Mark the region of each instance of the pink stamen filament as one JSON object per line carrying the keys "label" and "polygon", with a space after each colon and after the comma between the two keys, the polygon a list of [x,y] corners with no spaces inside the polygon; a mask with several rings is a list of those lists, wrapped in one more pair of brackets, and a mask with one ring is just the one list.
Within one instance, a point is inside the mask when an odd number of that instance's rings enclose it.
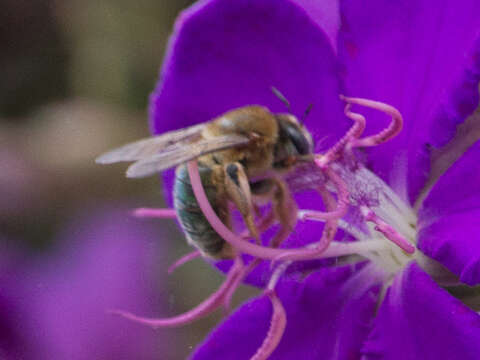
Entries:
{"label": "pink stamen filament", "polygon": [[380,218],[371,210],[363,206],[362,211],[366,221],[371,222],[375,224],[375,230],[383,234],[387,239],[391,241],[398,246],[407,253],[412,254],[415,252],[415,246],[410,243],[393,228]]}
{"label": "pink stamen filament", "polygon": [[325,243],[327,247],[332,234],[334,235],[335,231],[332,231],[332,226],[327,223],[322,238],[323,241],[320,241],[321,247],[312,249],[307,248],[287,250],[268,247],[257,245],[246,241],[229,230],[218,217],[212,208],[207,198],[199,175],[197,162],[195,160],[188,162],[187,166],[193,191],[199,206],[212,227],[223,239],[229,243],[236,249],[240,251],[262,259],[266,259],[273,260],[277,259],[288,260],[307,260],[317,258],[326,248]]}
{"label": "pink stamen filament", "polygon": [[132,215],[136,217],[143,218],[176,218],[177,215],[175,209],[167,208],[137,208],[132,211]]}
{"label": "pink stamen filament", "polygon": [[240,284],[244,279],[261,261],[260,259],[253,259],[248,265],[243,267],[240,274],[237,277],[234,284],[233,284],[227,292],[225,296],[224,303],[224,308],[227,315],[230,311],[231,305],[231,300],[236,290]]}
{"label": "pink stamen filament", "polygon": [[[352,104],[347,104],[344,111],[346,116],[353,120],[354,124],[344,136],[333,146],[323,155],[319,156],[317,160],[317,164],[322,168],[326,166],[341,156],[341,154],[344,150],[351,142],[360,137],[364,130],[366,126],[366,122],[365,117],[360,114],[351,112],[350,109]],[[345,100],[345,96],[340,95],[341,100]]]}
{"label": "pink stamen filament", "polygon": [[225,280],[216,292],[193,309],[180,315],[169,318],[151,318],[141,317],[122,310],[111,310],[110,313],[118,315],[128,319],[151,327],[155,329],[163,327],[178,327],[192,322],[211,313],[224,304],[225,297],[232,287],[238,286],[237,277],[242,275],[243,263],[240,257],[237,257]]}
{"label": "pink stamen filament", "polygon": [[[331,211],[324,212],[316,211],[311,211],[304,213],[300,218],[300,220],[315,219],[329,220],[342,218],[347,213],[349,204],[349,193],[346,184],[332,169],[328,168],[325,170],[329,178],[335,186],[337,190],[338,196],[338,202],[335,210]],[[325,191],[323,186],[318,188],[324,190],[320,191],[326,196],[324,191]],[[333,203],[329,207],[334,208]],[[321,160],[316,159],[316,162]]]}
{"label": "pink stamen filament", "polygon": [[[274,259],[276,261],[297,260],[306,260],[318,258],[327,250],[333,239],[337,231],[339,217],[336,217],[327,219],[324,227],[320,241],[316,243],[306,247],[302,254],[297,254],[295,250],[284,250],[284,253]],[[343,208],[343,204],[339,209],[338,205],[332,195],[323,186],[318,188],[320,194],[326,207],[329,212],[334,212],[333,209],[338,208],[334,211],[343,215],[347,212],[347,207]],[[331,169],[327,168],[326,172],[328,176],[335,174],[336,177],[330,178],[335,185],[342,187],[344,186],[343,180],[340,179]],[[346,192],[346,187],[341,190],[337,188],[338,193]]]}
{"label": "pink stamen filament", "polygon": [[183,256],[170,266],[167,271],[169,275],[170,274],[176,269],[186,263],[192,260],[202,256],[201,252],[198,250],[196,250]]}
{"label": "pink stamen filament", "polygon": [[[402,130],[403,124],[403,118],[398,110],[391,106],[381,102],[358,98],[343,97],[342,99],[348,104],[355,104],[375,109],[390,115],[392,119],[388,127],[377,134],[359,139],[358,138],[352,141],[352,146],[357,147],[366,147],[375,146],[394,138]],[[350,111],[350,108],[346,108],[347,116],[351,117],[360,115]]]}
{"label": "pink stamen filament", "polygon": [[251,360],[264,360],[268,358],[273,352],[279,344],[282,337],[287,324],[286,313],[284,308],[280,300],[276,294],[274,290],[267,290],[265,294],[269,297],[272,304],[272,316],[269,329],[267,334],[261,346],[251,358]]}
{"label": "pink stamen filament", "polygon": [[388,249],[388,245],[384,242],[376,240],[369,240],[367,241],[359,241],[348,243],[332,242],[327,250],[317,257],[319,259],[323,259],[337,257],[352,255],[360,254],[375,251],[380,251]]}

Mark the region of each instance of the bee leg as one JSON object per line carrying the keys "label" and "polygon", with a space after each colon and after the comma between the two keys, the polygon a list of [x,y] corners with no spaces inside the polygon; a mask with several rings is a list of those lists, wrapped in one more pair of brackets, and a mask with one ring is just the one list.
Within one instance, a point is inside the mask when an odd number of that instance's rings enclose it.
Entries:
{"label": "bee leg", "polygon": [[233,202],[240,212],[245,223],[253,238],[255,238],[259,244],[260,242],[260,236],[254,220],[254,208],[252,202],[252,197],[249,183],[243,167],[240,163],[237,162],[231,163],[224,166],[225,182],[225,188],[228,198]]}
{"label": "bee leg", "polygon": [[273,195],[272,200],[274,213],[281,225],[278,236],[275,236],[272,240],[272,246],[275,247],[279,246],[282,241],[294,230],[297,222],[297,214],[296,216],[297,208],[296,203],[291,194],[287,185],[283,179],[275,178],[271,180],[274,181],[276,186]]}

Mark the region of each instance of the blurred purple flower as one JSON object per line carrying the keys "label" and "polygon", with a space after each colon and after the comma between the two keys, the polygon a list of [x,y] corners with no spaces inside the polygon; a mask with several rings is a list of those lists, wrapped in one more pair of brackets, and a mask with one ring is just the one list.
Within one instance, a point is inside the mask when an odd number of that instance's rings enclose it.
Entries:
{"label": "blurred purple flower", "polygon": [[[276,86],[289,99],[294,114],[301,115],[311,102],[314,107],[305,124],[326,149],[338,141],[351,125],[344,116],[339,94],[378,100],[395,106],[405,118],[403,131],[392,141],[356,154],[363,161],[342,158],[335,165],[349,192],[350,213],[339,223],[344,232],[358,241],[345,244],[349,255],[359,254],[369,262],[354,265],[319,268],[299,276],[282,276],[275,289],[286,311],[287,325],[281,341],[271,357],[275,359],[379,359],[476,359],[480,353],[480,316],[437,285],[450,270],[460,282],[476,286],[480,281],[480,247],[478,218],[480,214],[480,143],[476,142],[437,182],[430,172],[433,150],[452,141],[456,129],[478,106],[480,5],[478,1],[420,1],[352,0],[322,2],[275,0],[211,0],[199,2],[183,13],[177,22],[158,86],[151,100],[152,131],[160,133],[206,121],[230,109],[250,104],[261,104],[276,112],[284,110],[281,103],[270,94],[270,86]],[[269,330],[272,310],[267,297],[263,296],[244,305],[213,332],[195,352],[194,359],[247,359],[256,353]],[[318,241],[323,224],[301,221],[283,246],[296,248]],[[386,125],[381,113],[367,109],[364,113],[367,120],[367,134],[378,134]],[[264,261],[248,277],[248,282],[264,287],[270,278],[269,261]],[[389,230],[417,248],[414,254],[408,254],[386,240],[384,236]],[[296,198],[301,209],[317,209],[318,199],[310,194],[298,194]],[[167,196],[171,197],[172,173],[166,176]]]}
{"label": "blurred purple flower", "polygon": [[0,357],[10,359],[158,359],[158,354],[172,354],[174,346],[168,336],[134,324],[129,324],[106,312],[111,307],[129,308],[149,312],[158,311],[164,304],[159,296],[156,268],[159,254],[155,232],[134,220],[125,217],[125,211],[110,209],[89,214],[66,229],[60,239],[57,251],[33,261],[27,256],[7,256],[2,263],[2,275],[0,279],[2,286],[0,320]]}

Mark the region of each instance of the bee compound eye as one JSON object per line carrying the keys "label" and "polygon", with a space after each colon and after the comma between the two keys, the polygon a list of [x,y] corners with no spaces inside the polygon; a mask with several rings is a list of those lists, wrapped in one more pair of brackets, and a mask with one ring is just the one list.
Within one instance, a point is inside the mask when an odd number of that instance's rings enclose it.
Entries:
{"label": "bee compound eye", "polygon": [[299,155],[305,155],[310,153],[310,144],[308,140],[305,136],[302,131],[299,127],[292,123],[284,123],[283,129],[288,137],[295,147]]}

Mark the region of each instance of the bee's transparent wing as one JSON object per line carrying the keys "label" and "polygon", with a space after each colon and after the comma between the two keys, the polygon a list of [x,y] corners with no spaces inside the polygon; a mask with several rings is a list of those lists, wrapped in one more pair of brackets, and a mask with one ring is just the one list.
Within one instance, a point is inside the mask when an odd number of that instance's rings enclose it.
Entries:
{"label": "bee's transparent wing", "polygon": [[157,136],[140,140],[123,146],[110,151],[100,156],[96,160],[96,162],[102,164],[108,164],[126,161],[134,161],[148,158],[170,147],[194,141],[201,137],[201,132],[206,124],[201,124],[178,130],[173,131]]}
{"label": "bee's transparent wing", "polygon": [[201,140],[193,143],[168,147],[161,152],[148,158],[137,161],[127,169],[127,177],[134,178],[138,178],[148,176],[209,153],[238,146],[245,145],[250,141],[247,137],[235,134],[215,137],[214,138]]}

